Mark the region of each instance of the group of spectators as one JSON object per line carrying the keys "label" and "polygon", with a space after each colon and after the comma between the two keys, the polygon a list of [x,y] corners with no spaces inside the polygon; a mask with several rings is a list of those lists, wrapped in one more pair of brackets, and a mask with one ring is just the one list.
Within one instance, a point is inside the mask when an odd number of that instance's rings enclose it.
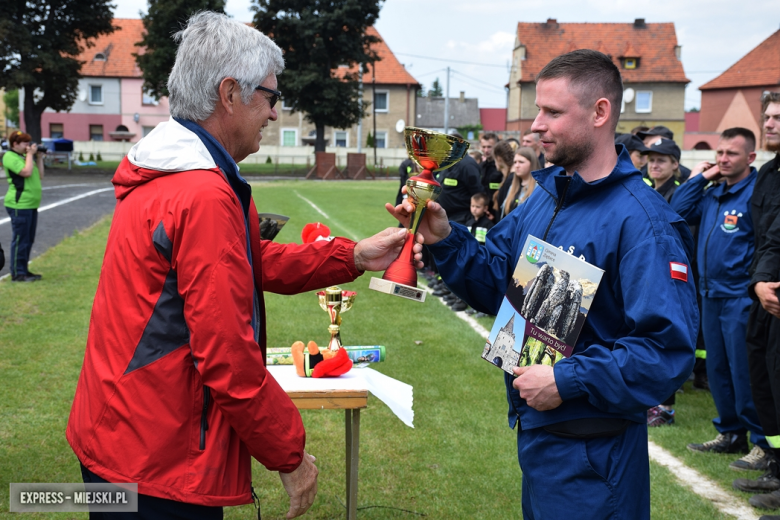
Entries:
{"label": "group of spectators", "polygon": [[[714,159],[701,162],[687,173],[679,163],[680,151],[663,126],[636,133],[643,141],[631,136],[620,137],[631,151],[635,166],[644,168],[647,181],[691,227],[696,243],[695,267],[698,278],[701,332],[705,349],[707,381],[719,416],[712,420],[718,435],[712,440],[687,445],[692,452],[746,454],[729,465],[733,470],[765,470],[764,474],[756,480],[741,478],[733,481],[735,489],[754,493],[749,502],[755,507],[772,510],[780,509],[780,422],[780,302],[780,154],[757,170],[751,166],[756,157],[757,138],[751,130],[738,127],[726,129],[721,133]],[[765,149],[780,153],[780,93],[766,92],[762,97],[762,107]],[[648,426],[670,425],[675,421],[673,397],[648,411]],[[638,156],[648,157],[645,167],[637,163]],[[780,516],[768,515],[763,520],[780,520]]]}

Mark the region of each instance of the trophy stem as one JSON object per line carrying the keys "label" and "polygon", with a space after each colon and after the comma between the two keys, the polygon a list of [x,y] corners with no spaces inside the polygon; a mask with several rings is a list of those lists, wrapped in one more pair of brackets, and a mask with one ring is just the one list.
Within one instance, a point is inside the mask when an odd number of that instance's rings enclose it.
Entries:
{"label": "trophy stem", "polygon": [[417,287],[417,275],[413,260],[414,233],[410,232],[406,235],[405,243],[402,250],[397,259],[392,262],[385,272],[382,279],[402,284],[411,287]]}

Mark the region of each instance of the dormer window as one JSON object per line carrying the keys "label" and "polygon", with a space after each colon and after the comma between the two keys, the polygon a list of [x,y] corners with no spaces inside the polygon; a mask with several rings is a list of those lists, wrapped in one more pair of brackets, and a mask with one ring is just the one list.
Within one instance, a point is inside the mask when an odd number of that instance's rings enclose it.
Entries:
{"label": "dormer window", "polygon": [[623,61],[623,65],[624,69],[632,70],[637,68],[639,64],[639,59],[637,58],[624,58]]}
{"label": "dormer window", "polygon": [[106,61],[106,55],[103,53],[96,53],[94,57],[94,61]]}

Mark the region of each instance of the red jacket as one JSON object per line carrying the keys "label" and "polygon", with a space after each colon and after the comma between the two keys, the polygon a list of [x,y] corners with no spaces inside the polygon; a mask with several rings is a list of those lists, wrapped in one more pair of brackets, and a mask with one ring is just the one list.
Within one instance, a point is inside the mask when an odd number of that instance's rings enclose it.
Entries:
{"label": "red jacket", "polygon": [[[140,493],[199,505],[218,506],[251,503],[251,455],[272,471],[292,472],[302,462],[305,434],[298,410],[265,368],[265,320],[262,290],[289,295],[353,280],[360,274],[354,264],[354,243],[343,238],[303,245],[274,243],[260,240],[257,210],[252,202],[249,215],[254,281],[248,260],[245,220],[238,200],[222,173],[186,138],[189,131],[171,120],[136,146],[120,165],[113,180],[118,201],[112,223],[92,313],[85,356],[65,436],[81,462],[94,473],[111,482],[138,482]],[[182,157],[179,165],[163,164],[167,169],[190,167],[188,171],[170,172],[145,167],[161,162],[147,147]],[[259,346],[252,329],[254,288],[258,288]]]}

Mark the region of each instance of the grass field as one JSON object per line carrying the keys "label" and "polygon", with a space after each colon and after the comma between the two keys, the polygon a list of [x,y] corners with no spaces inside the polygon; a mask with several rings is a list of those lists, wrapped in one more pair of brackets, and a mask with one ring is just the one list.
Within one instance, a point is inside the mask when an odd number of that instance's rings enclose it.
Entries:
{"label": "grass field", "polygon": [[[277,176],[286,177],[305,177],[312,167],[305,164],[297,163],[252,163],[246,162],[240,164],[240,170],[242,175],[250,177],[256,176],[265,177],[273,177]],[[96,161],[96,165],[72,165],[72,172],[108,171],[113,172],[118,166],[121,161]],[[376,167],[372,165],[367,165],[367,169],[371,172],[378,178],[384,178],[388,176],[397,176],[397,166],[383,167],[384,166]],[[63,170],[67,170],[67,162],[57,162],[46,166],[47,169]],[[339,164],[340,169],[344,168],[345,164]]]}
{"label": "grass field", "polygon": [[[522,476],[516,460],[515,433],[507,428],[503,379],[499,371],[480,359],[483,338],[433,298],[422,305],[368,290],[369,273],[344,287],[359,292],[353,309],[343,316],[342,337],[345,344],[382,344],[387,347],[388,361],[375,365],[377,370],[414,386],[415,429],[404,426],[383,403],[372,397],[361,417],[359,501],[359,518],[520,519],[520,485]],[[7,512],[9,482],[80,482],[77,460],[64,439],[64,431],[83,355],[90,310],[110,221],[106,220],[86,231],[74,235],[36,260],[36,271],[44,274],[43,281],[33,284],[0,283],[0,449],[0,518],[19,518]],[[321,182],[287,181],[254,184],[254,195],[259,211],[287,214],[292,217],[276,239],[281,242],[298,242],[302,226],[318,220],[330,226],[334,234],[360,239],[395,223],[381,206],[395,197],[396,182]],[[307,429],[307,449],[318,458],[320,473],[318,498],[306,518],[341,518],[344,514],[344,413],[333,411],[303,411],[302,416]],[[677,400],[678,425],[652,431],[649,437],[728,490],[736,473],[727,469],[730,457],[688,453],[685,444],[715,437],[710,421],[715,414],[709,394],[694,392],[687,387]],[[266,294],[269,346],[288,346],[296,340],[326,342],[328,321],[313,292],[290,297]],[[666,469],[651,464],[653,518],[697,520],[724,518],[712,504],[682,487]],[[278,478],[255,462],[252,478],[263,508],[263,519],[283,518],[288,501]],[[255,518],[254,506],[226,508],[225,518]],[[54,518],[87,518],[62,512]]]}

